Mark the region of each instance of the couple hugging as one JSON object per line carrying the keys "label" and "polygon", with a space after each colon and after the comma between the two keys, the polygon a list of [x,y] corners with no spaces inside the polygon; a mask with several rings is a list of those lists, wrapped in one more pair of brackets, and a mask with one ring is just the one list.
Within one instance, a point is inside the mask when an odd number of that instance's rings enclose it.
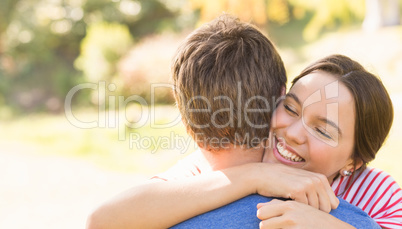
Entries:
{"label": "couple hugging", "polygon": [[88,219],[88,228],[307,228],[402,228],[402,191],[394,179],[384,172],[365,166],[373,159],[387,137],[393,121],[393,108],[389,95],[379,79],[367,71],[358,63],[345,56],[334,55],[323,58],[307,67],[293,80],[291,88],[285,96],[287,78],[282,60],[271,42],[253,26],[226,14],[199,28],[189,35],[177,52],[172,67],[175,98],[188,134],[197,142],[199,149],[165,172],[154,177],[148,182],[126,191],[96,209]]}

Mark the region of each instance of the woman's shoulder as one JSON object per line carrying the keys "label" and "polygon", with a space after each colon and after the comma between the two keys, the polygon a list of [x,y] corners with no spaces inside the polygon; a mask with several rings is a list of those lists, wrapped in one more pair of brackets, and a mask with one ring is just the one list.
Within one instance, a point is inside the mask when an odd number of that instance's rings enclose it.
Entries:
{"label": "woman's shoulder", "polygon": [[[400,228],[402,225],[402,191],[400,187],[392,176],[386,172],[377,168],[368,168],[362,171],[362,174],[355,183],[364,188],[359,191],[361,192],[363,201],[357,203],[359,207],[368,212],[369,215],[383,227],[390,228]],[[357,198],[353,201],[356,202]]]}
{"label": "woman's shoulder", "polygon": [[358,171],[353,177],[349,177],[343,180],[339,185],[343,188],[341,197],[348,202],[358,207],[364,211],[380,225],[387,228],[399,228],[402,224],[402,218],[400,214],[402,213],[402,190],[391,175],[381,169],[369,167],[361,171]]}
{"label": "woman's shoulder", "polygon": [[383,199],[387,199],[397,194],[402,194],[400,187],[392,176],[386,172],[380,169],[368,167],[363,170],[357,171],[352,177],[342,177],[335,182],[332,187],[333,187],[336,195],[338,195],[349,202],[353,204],[358,205],[364,202],[371,201],[379,198]]}
{"label": "woman's shoulder", "polygon": [[351,181],[352,184],[350,188],[356,192],[362,192],[366,194],[371,193],[376,195],[381,194],[378,192],[384,193],[385,192],[389,193],[392,189],[394,191],[400,188],[392,176],[386,172],[382,170],[377,168],[368,167],[361,171],[357,172]]}
{"label": "woman's shoulder", "polygon": [[396,183],[395,179],[388,173],[387,172],[380,169],[371,167],[368,167],[363,170],[356,173],[356,177],[354,182],[352,183],[356,184],[360,183],[361,184],[362,182],[370,186],[375,185],[373,184],[382,185],[388,183]]}

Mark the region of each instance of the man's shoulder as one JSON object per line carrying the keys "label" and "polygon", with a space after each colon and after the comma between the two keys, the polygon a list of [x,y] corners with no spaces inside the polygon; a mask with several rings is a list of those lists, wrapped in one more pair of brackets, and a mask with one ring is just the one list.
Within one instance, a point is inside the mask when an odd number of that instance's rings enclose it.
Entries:
{"label": "man's shoulder", "polygon": [[338,198],[340,202],[340,203],[337,209],[331,211],[330,214],[339,219],[357,228],[371,228],[376,229],[376,228],[380,229],[379,225],[365,212],[359,208],[355,206],[340,198]]}
{"label": "man's shoulder", "polygon": [[[173,227],[177,229],[186,228],[259,228],[260,220],[256,217],[257,208],[257,204],[271,201],[273,199],[262,196],[254,194],[256,195],[251,195],[214,210],[192,218]],[[371,229],[381,228],[367,214],[360,209],[341,199],[340,200],[340,204],[338,208],[330,212],[330,214],[339,219],[357,228],[373,228]]]}
{"label": "man's shoulder", "polygon": [[259,228],[260,220],[256,217],[257,208],[257,204],[267,202],[273,200],[270,198],[254,194],[243,198],[224,206],[206,213],[199,215],[181,223],[176,225],[172,228],[180,229],[187,228]]}

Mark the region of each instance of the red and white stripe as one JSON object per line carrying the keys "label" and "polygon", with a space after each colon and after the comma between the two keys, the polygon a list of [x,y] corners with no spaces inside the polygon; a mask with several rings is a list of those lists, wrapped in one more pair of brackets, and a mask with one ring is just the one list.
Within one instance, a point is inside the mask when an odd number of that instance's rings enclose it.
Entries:
{"label": "red and white stripe", "polygon": [[374,168],[367,168],[363,171],[357,173],[353,179],[349,177],[341,177],[335,180],[332,185],[332,188],[337,196],[362,209],[382,227],[387,228],[402,228],[402,190],[392,177],[385,172]]}

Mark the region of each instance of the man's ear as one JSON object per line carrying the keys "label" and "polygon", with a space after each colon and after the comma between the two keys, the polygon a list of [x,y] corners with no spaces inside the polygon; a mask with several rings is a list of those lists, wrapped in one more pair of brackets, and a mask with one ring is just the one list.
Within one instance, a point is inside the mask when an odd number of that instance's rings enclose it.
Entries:
{"label": "man's ear", "polygon": [[281,95],[279,96],[284,96],[286,93],[286,86],[282,86],[281,91]]}

